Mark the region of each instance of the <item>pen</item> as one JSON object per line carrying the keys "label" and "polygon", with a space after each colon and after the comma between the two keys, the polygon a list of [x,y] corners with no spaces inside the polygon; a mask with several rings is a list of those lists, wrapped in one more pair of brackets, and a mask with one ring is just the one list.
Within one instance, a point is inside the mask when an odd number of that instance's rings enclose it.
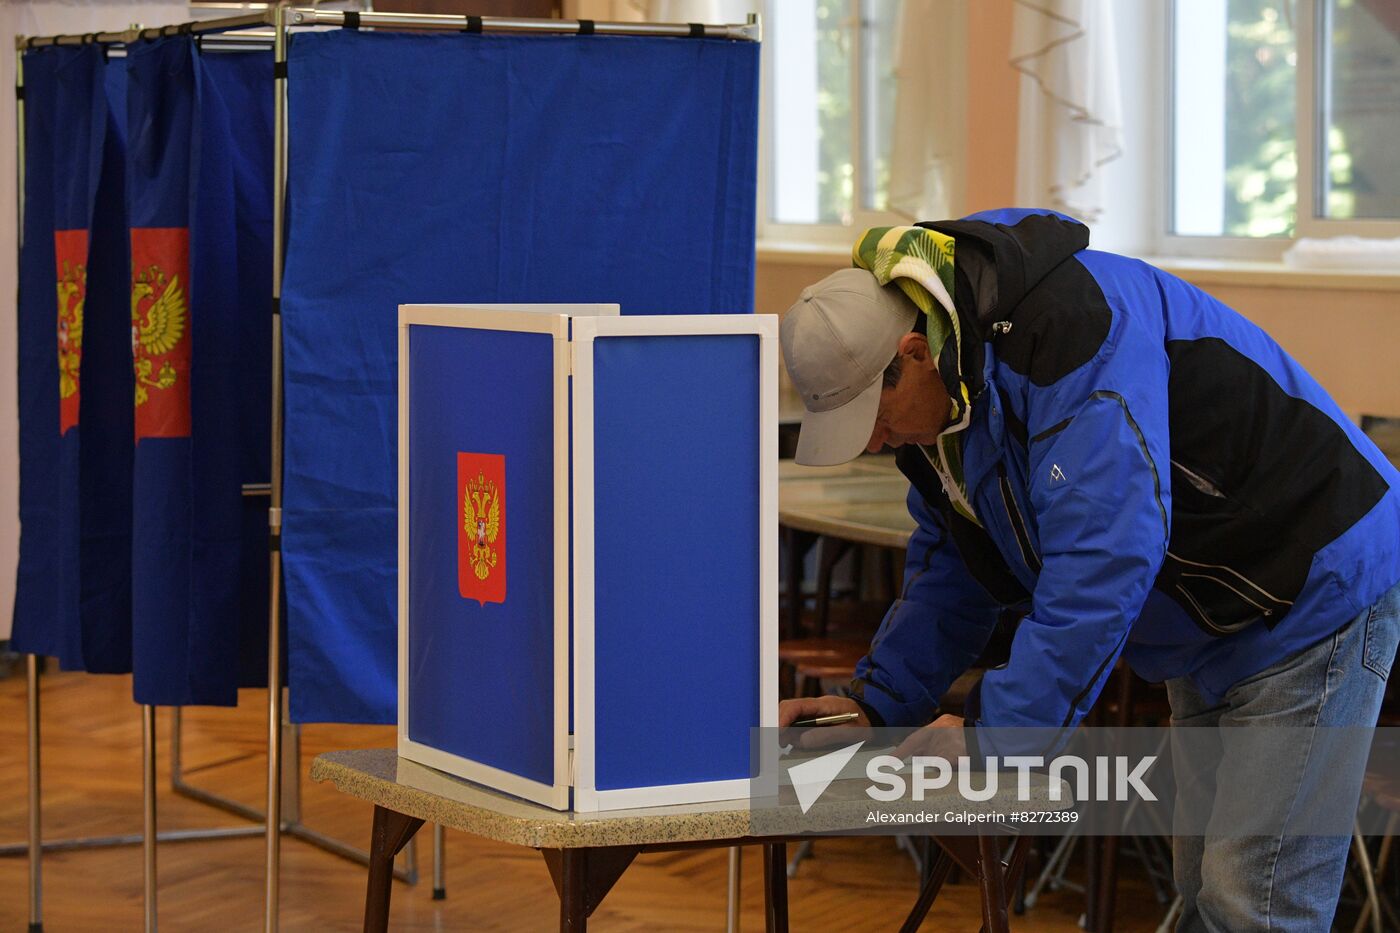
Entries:
{"label": "pen", "polygon": [[859,718],[860,714],[856,711],[823,716],[806,719],[797,720],[790,724],[793,727],[824,726],[834,725],[849,722]]}

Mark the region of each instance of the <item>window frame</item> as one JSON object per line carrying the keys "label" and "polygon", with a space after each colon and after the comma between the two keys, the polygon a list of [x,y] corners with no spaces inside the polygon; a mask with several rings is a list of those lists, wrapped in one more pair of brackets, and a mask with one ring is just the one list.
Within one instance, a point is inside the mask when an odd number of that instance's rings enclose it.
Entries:
{"label": "window frame", "polygon": [[[858,233],[871,227],[911,223],[911,217],[892,211],[877,211],[862,206],[861,181],[865,160],[867,106],[866,32],[871,22],[865,15],[865,0],[844,0],[847,12],[842,24],[849,50],[852,96],[850,117],[853,143],[851,155],[854,179],[853,208],[850,223],[785,223],[771,220],[770,213],[773,192],[774,152],[774,99],[775,93],[772,43],[765,41],[761,44],[760,121],[758,149],[759,163],[756,198],[756,232],[759,249],[781,243],[809,247],[850,248]],[[766,40],[777,17],[769,15],[780,0],[762,0],[761,13]]]}
{"label": "window frame", "polygon": [[[1300,5],[1299,44],[1299,89],[1300,101],[1306,87],[1311,118],[1299,134],[1299,176],[1298,203],[1309,205],[1306,218],[1300,210],[1297,235],[1301,237],[1338,236],[1344,235],[1400,237],[1400,218],[1388,220],[1366,219],[1330,219],[1322,216],[1319,166],[1326,164],[1327,76],[1321,66],[1327,59],[1327,14],[1330,8],[1327,0],[1298,0]],[[1307,56],[1300,53],[1305,47],[1311,51]]]}
{"label": "window frame", "polygon": [[1166,167],[1162,189],[1160,251],[1163,255],[1258,261],[1279,260],[1284,252],[1301,238],[1324,238],[1340,236],[1400,237],[1400,220],[1338,220],[1320,216],[1318,165],[1325,164],[1325,74],[1321,66],[1327,54],[1325,21],[1329,0],[1297,0],[1296,40],[1297,44],[1296,98],[1297,208],[1293,235],[1289,237],[1245,237],[1174,234],[1172,230],[1175,214],[1175,151],[1177,118],[1175,96],[1176,0],[1165,5],[1166,21],[1163,31],[1167,44],[1164,60]]}

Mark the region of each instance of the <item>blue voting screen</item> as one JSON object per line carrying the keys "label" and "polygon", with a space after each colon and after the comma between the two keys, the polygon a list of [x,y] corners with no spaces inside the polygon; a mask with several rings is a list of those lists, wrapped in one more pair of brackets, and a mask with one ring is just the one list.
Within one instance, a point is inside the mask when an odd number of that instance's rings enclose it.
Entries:
{"label": "blue voting screen", "polygon": [[595,341],[595,529],[596,539],[595,664],[596,787],[600,790],[746,778],[750,776],[750,728],[759,724],[759,338],[753,335],[601,337]]}
{"label": "blue voting screen", "polygon": [[[409,739],[536,781],[553,783],[553,694],[554,560],[553,339],[552,335],[416,325],[409,328],[409,618],[408,633]],[[489,477],[501,500],[500,529],[488,544],[505,544],[502,554],[485,547],[493,562],[482,580],[473,575],[469,549],[464,560],[460,531],[464,521],[459,465],[462,455],[504,464],[504,479]],[[504,572],[504,593],[483,591],[484,601],[462,596],[464,587],[488,587]]]}
{"label": "blue voting screen", "polygon": [[757,43],[603,36],[414,35],[336,30],[295,35],[289,55],[290,199],[288,246],[282,301],[286,366],[285,558],[292,718],[296,721],[387,722],[394,720],[394,654],[396,401],[395,315],[398,304],[441,302],[603,302],[620,304],[623,314],[749,312],[753,299],[758,56]]}

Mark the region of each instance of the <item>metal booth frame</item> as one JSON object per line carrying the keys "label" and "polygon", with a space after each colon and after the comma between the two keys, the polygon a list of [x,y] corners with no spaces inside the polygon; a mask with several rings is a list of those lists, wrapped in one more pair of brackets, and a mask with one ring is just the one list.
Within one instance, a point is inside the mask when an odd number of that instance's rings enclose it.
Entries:
{"label": "metal booth frame", "polygon": [[[272,369],[271,483],[245,486],[244,495],[269,496],[269,567],[267,749],[267,805],[263,812],[185,782],[181,762],[182,709],[175,706],[171,739],[172,791],[253,822],[253,826],[156,832],[155,783],[155,706],[142,705],[143,763],[143,832],[139,835],[62,840],[43,843],[41,826],[39,657],[27,655],[28,837],[25,845],[0,846],[0,855],[27,852],[29,864],[29,931],[42,931],[42,852],[143,843],[145,930],[156,930],[156,848],[159,841],[265,836],[264,931],[274,933],[279,927],[281,842],[283,833],[359,863],[368,864],[368,853],[313,830],[300,822],[300,726],[287,721],[283,681],[283,660],[279,649],[283,625],[281,564],[283,420],[282,330],[280,306],[285,248],[285,207],[288,165],[287,56],[292,29],[313,27],[376,28],[499,33],[712,38],[758,42],[762,31],[759,17],[751,15],[745,24],[676,24],[328,10],[271,5],[262,10],[238,16],[118,32],[15,38],[18,136],[18,226],[21,245],[23,238],[25,152],[24,52],[44,47],[98,44],[119,50],[135,42],[183,34],[207,37],[206,48],[272,47],[274,58]],[[434,830],[434,898],[443,896],[443,830],[439,825]],[[406,867],[395,875],[413,883],[417,878],[416,852],[408,851]]]}

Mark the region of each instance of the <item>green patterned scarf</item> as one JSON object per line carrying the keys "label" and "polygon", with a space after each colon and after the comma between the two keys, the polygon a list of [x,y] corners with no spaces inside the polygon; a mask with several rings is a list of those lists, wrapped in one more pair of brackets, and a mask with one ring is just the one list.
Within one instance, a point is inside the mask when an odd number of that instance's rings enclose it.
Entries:
{"label": "green patterned scarf", "polygon": [[971,521],[978,522],[968,496],[962,465],[962,447],[960,433],[970,423],[970,392],[960,370],[962,333],[953,303],[955,242],[952,237],[919,226],[872,227],[859,237],[853,249],[853,265],[870,271],[881,285],[896,284],[926,316],[928,344],[951,400],[950,422],[931,451],[920,447],[938,474],[954,508]]}

